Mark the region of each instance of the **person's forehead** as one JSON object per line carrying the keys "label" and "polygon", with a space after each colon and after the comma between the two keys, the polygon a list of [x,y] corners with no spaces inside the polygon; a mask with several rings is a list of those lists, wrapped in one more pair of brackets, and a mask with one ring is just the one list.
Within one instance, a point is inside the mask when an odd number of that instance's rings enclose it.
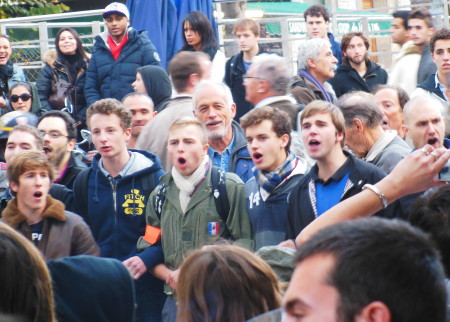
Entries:
{"label": "person's forehead", "polygon": [[104,18],[106,19],[110,19],[108,18],[117,19],[126,18],[126,16],[122,14],[116,13],[113,13],[109,14],[109,15]]}
{"label": "person's forehead", "polygon": [[413,122],[414,123],[418,123],[417,122],[429,120],[441,117],[441,114],[439,108],[432,102],[425,101],[421,101],[416,104],[415,104],[410,111],[411,116],[410,117]]}
{"label": "person's forehead", "polygon": [[15,87],[11,90],[11,93],[18,93],[16,92],[24,93],[28,93],[29,95],[29,92],[27,88],[23,86],[20,85]]}
{"label": "person's forehead", "polygon": [[113,113],[109,114],[96,113],[91,116],[90,123],[91,128],[103,126],[101,127],[107,127],[116,126],[120,127],[121,123],[121,119],[117,115]]}
{"label": "person's forehead", "polygon": [[306,22],[310,21],[314,21],[315,22],[320,21],[325,22],[325,20],[323,16],[322,15],[316,16],[307,15],[306,18]]}
{"label": "person's forehead", "polygon": [[403,27],[403,22],[405,21],[401,18],[394,18],[391,24],[392,25],[398,27]]}
{"label": "person's forehead", "polygon": [[223,89],[216,85],[206,85],[198,91],[196,96],[197,106],[201,103],[207,103],[205,102],[213,103],[217,103],[226,104],[226,95]]}
{"label": "person's forehead", "polygon": [[306,122],[320,121],[324,121],[325,122],[331,121],[331,116],[329,112],[317,112],[313,114],[308,116],[303,119],[302,124]]}
{"label": "person's forehead", "polygon": [[267,120],[262,120],[260,123],[251,125],[246,128],[246,131],[245,129],[246,134],[258,134],[258,133],[263,131],[265,134],[269,134],[270,132],[274,132],[273,127],[273,122],[274,121],[270,120],[265,119]]}
{"label": "person's forehead", "polygon": [[399,104],[398,93],[393,89],[389,88],[385,88],[376,92],[374,95],[378,102],[389,101],[394,103]]}
{"label": "person's forehead", "polygon": [[124,107],[130,110],[137,109],[142,109],[144,108],[149,110],[153,110],[153,103],[147,98],[140,95],[134,95],[136,96],[131,96],[125,99],[123,103]]}
{"label": "person's forehead", "polygon": [[62,118],[58,117],[54,117],[53,116],[49,117],[46,117],[41,120],[37,127],[41,130],[55,130],[66,131],[66,126],[65,122]]}
{"label": "person's forehead", "polygon": [[169,132],[169,140],[173,140],[176,139],[180,140],[187,139],[200,140],[200,139],[202,135],[200,129],[196,126],[191,124],[189,125],[185,125],[171,129]]}
{"label": "person's forehead", "polygon": [[350,42],[350,44],[355,44],[364,43],[364,40],[359,36],[356,36],[352,37],[352,38]]}
{"label": "person's forehead", "polygon": [[236,30],[235,34],[238,35],[249,34],[253,34],[253,31],[251,29],[247,28],[242,28],[237,30]]}
{"label": "person's forehead", "polygon": [[416,27],[418,26],[427,27],[427,26],[424,20],[416,18],[411,18],[413,19],[408,19],[408,26],[411,27]]}
{"label": "person's forehead", "polygon": [[35,146],[36,141],[36,137],[31,134],[31,133],[23,131],[13,131],[8,138],[7,143],[12,144],[10,143],[19,144],[29,144]]}
{"label": "person's forehead", "polygon": [[436,41],[434,45],[434,52],[435,52],[440,49],[449,49],[450,47],[450,39],[440,39]]}

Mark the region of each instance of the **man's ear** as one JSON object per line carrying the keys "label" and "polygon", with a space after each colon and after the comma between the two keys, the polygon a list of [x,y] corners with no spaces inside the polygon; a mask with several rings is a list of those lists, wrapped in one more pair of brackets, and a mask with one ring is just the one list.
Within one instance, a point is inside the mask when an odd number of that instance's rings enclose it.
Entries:
{"label": "man's ear", "polygon": [[360,313],[355,317],[354,322],[391,322],[391,313],[388,307],[383,302],[379,301],[375,301],[370,303],[362,309]]}
{"label": "man's ear", "polygon": [[308,58],[307,61],[308,68],[316,68],[316,61],[314,59],[310,58]]}
{"label": "man's ear", "polygon": [[16,182],[12,181],[10,181],[9,184],[9,186],[14,193],[17,193],[19,186]]}
{"label": "man's ear", "polygon": [[352,122],[352,124],[359,133],[360,131],[360,133],[364,131],[364,125],[360,118],[354,118]]}
{"label": "man's ear", "polygon": [[67,152],[72,152],[74,150],[76,141],[75,139],[72,139],[68,140],[68,143]]}

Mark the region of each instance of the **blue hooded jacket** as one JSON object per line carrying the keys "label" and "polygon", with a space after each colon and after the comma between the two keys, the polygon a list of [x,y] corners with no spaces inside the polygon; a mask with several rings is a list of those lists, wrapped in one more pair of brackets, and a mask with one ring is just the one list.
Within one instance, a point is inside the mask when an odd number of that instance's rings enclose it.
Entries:
{"label": "blue hooded jacket", "polygon": [[88,107],[102,98],[113,98],[120,100],[127,94],[133,92],[131,84],[136,80],[136,68],[148,65],[156,65],[161,67],[158,53],[147,36],[147,31],[139,32],[132,28],[128,29],[128,40],[122,49],[117,60],[115,61],[107,44],[108,32],[104,32],[95,37],[95,43],[92,50],[92,54],[87,71],[85,86],[85,95]]}

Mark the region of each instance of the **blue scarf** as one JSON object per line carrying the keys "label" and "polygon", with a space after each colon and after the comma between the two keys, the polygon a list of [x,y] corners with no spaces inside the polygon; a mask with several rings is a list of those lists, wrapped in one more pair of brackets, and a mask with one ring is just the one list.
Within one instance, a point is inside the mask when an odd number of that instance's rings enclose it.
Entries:
{"label": "blue scarf", "polygon": [[325,101],[332,103],[332,99],[330,95],[325,89],[324,87],[312,74],[305,70],[299,70],[298,75],[301,76],[302,76],[314,84],[322,93]]}
{"label": "blue scarf", "polygon": [[285,161],[282,165],[273,171],[269,172],[261,171],[255,168],[254,175],[257,181],[259,186],[269,193],[271,193],[285,178],[289,176],[296,166],[298,161],[296,156],[294,153],[290,152]]}

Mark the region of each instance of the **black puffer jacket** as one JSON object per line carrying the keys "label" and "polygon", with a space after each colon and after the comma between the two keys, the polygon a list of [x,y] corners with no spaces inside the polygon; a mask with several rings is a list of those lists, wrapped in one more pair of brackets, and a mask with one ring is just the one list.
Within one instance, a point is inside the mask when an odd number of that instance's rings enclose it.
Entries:
{"label": "black puffer jacket", "polygon": [[362,78],[355,69],[349,65],[345,64],[338,67],[334,77],[328,81],[332,86],[338,98],[347,93],[353,91],[358,91],[371,92],[376,85],[387,83],[388,75],[386,71],[379,65],[372,61],[368,60],[367,63],[367,70],[364,76]]}
{"label": "black puffer jacket", "polygon": [[84,94],[84,85],[85,83],[87,66],[88,62],[86,62],[85,67],[80,70],[75,80],[72,80],[69,72],[66,66],[62,63],[55,50],[50,50],[45,53],[43,61],[45,62],[45,66],[41,71],[38,79],[36,83],[37,88],[42,107],[47,110],[60,109],[52,106],[48,102],[48,98],[51,92],[51,84],[54,77],[59,77],[71,83],[72,85],[70,100],[74,108],[74,111],[72,115],[75,120],[84,123],[86,118],[86,112],[87,106]]}

